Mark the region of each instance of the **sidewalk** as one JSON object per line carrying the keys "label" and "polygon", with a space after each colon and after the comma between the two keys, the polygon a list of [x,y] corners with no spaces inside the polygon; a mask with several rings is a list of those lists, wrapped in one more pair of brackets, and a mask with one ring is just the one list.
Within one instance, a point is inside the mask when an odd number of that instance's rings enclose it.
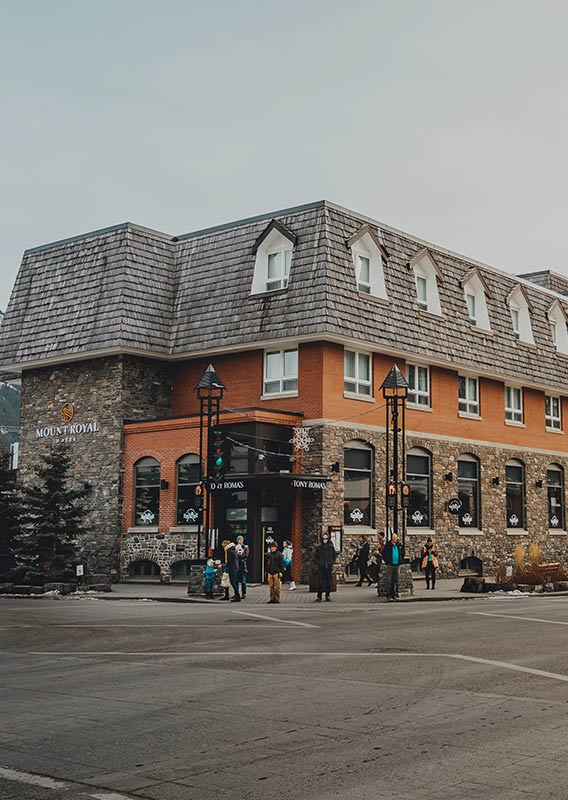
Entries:
{"label": "sidewalk", "polygon": [[[97,597],[108,600],[151,600],[161,602],[201,602],[212,605],[223,602],[219,600],[210,601],[198,596],[187,596],[187,584],[134,583],[128,582],[113,585],[111,593],[90,593],[85,597]],[[401,596],[401,602],[453,600],[458,599],[479,598],[479,595],[460,594],[460,589],[463,583],[462,577],[454,579],[438,579],[435,590],[426,590],[423,580],[414,581],[414,596]],[[331,593],[332,601],[341,605],[370,604],[385,603],[384,599],[378,600],[375,586],[369,587],[358,587],[351,583],[338,585],[337,592]],[[291,592],[286,584],[281,591],[281,605],[306,605],[314,602],[316,595],[308,591],[307,585],[299,585],[297,589]],[[249,586],[247,594],[246,605],[265,604],[269,598],[268,586],[262,585]]]}

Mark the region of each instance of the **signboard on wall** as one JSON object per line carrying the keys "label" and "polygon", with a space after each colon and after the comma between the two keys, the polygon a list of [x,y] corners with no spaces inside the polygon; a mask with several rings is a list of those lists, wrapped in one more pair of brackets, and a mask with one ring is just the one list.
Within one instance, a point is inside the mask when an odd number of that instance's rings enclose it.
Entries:
{"label": "signboard on wall", "polygon": [[97,421],[77,422],[71,422],[75,417],[75,408],[71,402],[65,402],[60,410],[60,420],[61,424],[40,426],[36,428],[36,440],[41,439],[54,439],[56,444],[76,441],[78,436],[82,436],[99,433],[100,429]]}

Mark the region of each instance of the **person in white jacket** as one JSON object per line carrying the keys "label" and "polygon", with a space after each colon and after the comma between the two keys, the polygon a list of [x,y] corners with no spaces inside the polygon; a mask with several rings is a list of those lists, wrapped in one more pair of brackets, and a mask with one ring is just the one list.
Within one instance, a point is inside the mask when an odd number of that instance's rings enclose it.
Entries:
{"label": "person in white jacket", "polygon": [[285,540],[283,544],[283,549],[282,553],[283,557],[284,575],[284,582],[290,581],[289,591],[292,591],[296,589],[295,581],[293,580],[291,571],[293,558],[293,547],[292,542]]}

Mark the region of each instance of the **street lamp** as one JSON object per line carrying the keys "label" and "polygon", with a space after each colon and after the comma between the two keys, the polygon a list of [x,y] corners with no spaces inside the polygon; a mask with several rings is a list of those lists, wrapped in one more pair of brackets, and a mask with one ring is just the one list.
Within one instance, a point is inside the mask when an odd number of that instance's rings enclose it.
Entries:
{"label": "street lamp", "polygon": [[405,411],[409,385],[397,366],[393,364],[381,387],[386,404],[386,426],[385,485],[386,493],[386,526],[389,537],[393,533],[397,533],[401,540],[403,558],[405,554],[406,534],[406,508],[408,504],[409,490],[406,479]]}
{"label": "street lamp", "polygon": [[[196,387],[197,394],[200,404],[200,435],[199,446],[200,468],[200,486],[206,489],[206,498],[204,498],[205,520],[205,557],[207,557],[208,540],[211,518],[211,500],[212,494],[208,489],[204,471],[205,453],[210,451],[209,446],[212,427],[219,424],[220,403],[223,397],[225,386],[211,363],[205,371]],[[198,516],[197,556],[199,560],[201,554],[202,513]],[[212,465],[208,464],[210,471]]]}

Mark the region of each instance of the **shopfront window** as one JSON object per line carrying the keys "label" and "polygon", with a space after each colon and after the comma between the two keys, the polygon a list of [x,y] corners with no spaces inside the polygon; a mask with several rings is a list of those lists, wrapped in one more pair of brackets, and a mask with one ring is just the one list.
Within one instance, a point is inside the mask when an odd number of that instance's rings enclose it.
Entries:
{"label": "shopfront window", "polygon": [[480,514],[479,460],[475,457],[468,454],[462,454],[458,460],[458,496],[461,503],[461,508],[459,514],[459,527],[481,529]]}
{"label": "shopfront window", "polygon": [[410,488],[409,497],[409,503],[407,515],[407,525],[411,528],[430,528],[432,523],[431,516],[431,498],[432,494],[431,477],[431,457],[429,452],[420,448],[413,448],[407,452],[407,482]]}
{"label": "shopfront window", "polygon": [[225,508],[225,513],[226,531],[233,542],[238,534],[247,535],[248,505],[248,495],[247,491],[240,491],[236,492],[230,492],[227,501]]}
{"label": "shopfront window", "polygon": [[516,529],[525,529],[525,474],[524,465],[521,461],[514,459],[506,463],[506,490],[507,528]]}
{"label": "shopfront window", "polygon": [[202,509],[202,495],[198,493],[198,488],[201,477],[200,457],[195,454],[187,454],[178,460],[177,465],[177,508],[176,521],[178,525],[197,525]]}
{"label": "shopfront window", "polygon": [[373,517],[372,500],[373,466],[373,448],[369,445],[362,442],[350,442],[345,446],[344,455],[344,481],[345,485],[344,506],[344,525],[362,525],[371,526]]}
{"label": "shopfront window", "polygon": [[159,522],[160,468],[159,462],[151,457],[144,457],[135,464],[135,514],[134,525],[139,526],[151,525],[156,526]]}
{"label": "shopfront window", "polygon": [[549,529],[565,530],[565,525],[564,483],[564,473],[562,468],[556,464],[550,464],[547,470],[548,521]]}

